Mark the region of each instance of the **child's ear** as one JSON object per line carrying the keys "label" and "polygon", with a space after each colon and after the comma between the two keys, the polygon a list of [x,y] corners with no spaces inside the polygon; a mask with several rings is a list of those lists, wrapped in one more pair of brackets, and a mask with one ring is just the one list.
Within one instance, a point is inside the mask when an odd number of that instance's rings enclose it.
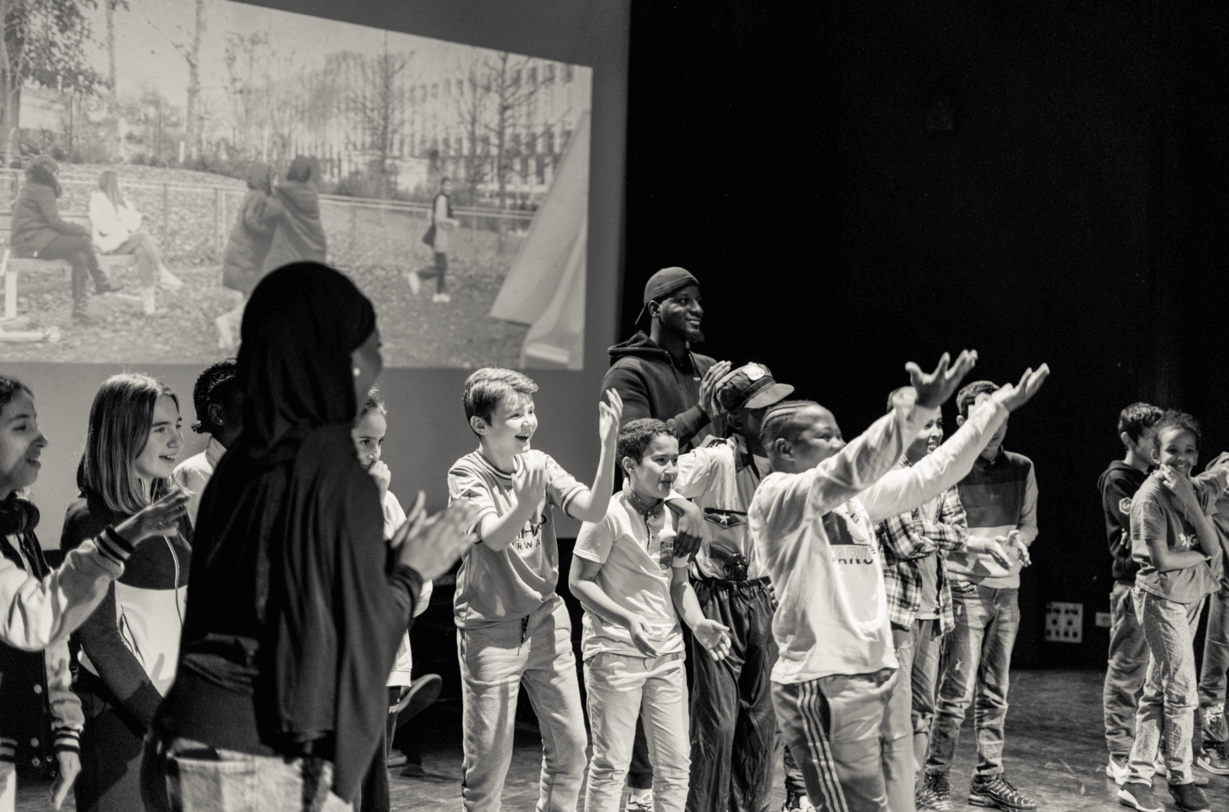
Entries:
{"label": "child's ear", "polygon": [[486,422],[480,417],[475,415],[470,418],[470,424],[473,431],[480,435],[484,434],[488,428]]}
{"label": "child's ear", "polygon": [[778,438],[773,442],[772,449],[777,456],[784,458],[790,457],[792,449],[790,443],[784,438]]}
{"label": "child's ear", "polygon": [[217,403],[210,403],[207,407],[207,416],[214,425],[221,426],[226,426],[225,415],[225,411],[222,405]]}
{"label": "child's ear", "polygon": [[1134,444],[1127,432],[1124,431],[1120,433],[1120,439],[1126,448],[1131,448]]}
{"label": "child's ear", "polygon": [[956,422],[958,427],[964,424],[965,419],[962,415],[957,415],[956,418]]}
{"label": "child's ear", "polygon": [[633,459],[629,456],[624,456],[620,458],[619,463],[624,472],[626,478],[630,478],[633,465]]}

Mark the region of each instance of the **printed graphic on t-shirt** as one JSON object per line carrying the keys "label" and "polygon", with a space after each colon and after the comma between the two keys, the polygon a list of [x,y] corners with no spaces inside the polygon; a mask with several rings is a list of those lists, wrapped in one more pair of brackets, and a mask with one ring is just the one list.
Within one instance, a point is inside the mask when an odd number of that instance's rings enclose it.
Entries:
{"label": "printed graphic on t-shirt", "polygon": [[839,508],[823,516],[824,528],[831,546],[833,563],[844,566],[877,566],[877,553],[872,543],[872,537],[863,526],[857,513]]}
{"label": "printed graphic on t-shirt", "polygon": [[1197,542],[1195,538],[1185,533],[1179,533],[1177,537],[1177,542],[1175,547],[1183,549],[1190,549],[1194,547]]}
{"label": "printed graphic on t-shirt", "polygon": [[549,514],[543,510],[544,502],[535,512],[534,516],[523,525],[512,545],[519,553],[527,552],[541,545],[540,529],[549,522]]}

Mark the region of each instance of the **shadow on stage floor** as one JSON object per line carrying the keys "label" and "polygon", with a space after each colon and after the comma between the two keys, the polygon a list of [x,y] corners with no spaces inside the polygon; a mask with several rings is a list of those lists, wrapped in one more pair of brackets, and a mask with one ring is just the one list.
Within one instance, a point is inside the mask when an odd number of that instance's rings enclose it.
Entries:
{"label": "shadow on stage floor", "polygon": [[[1100,702],[1103,673],[1053,670],[1013,672],[1004,762],[1011,782],[1038,799],[1040,809],[1049,812],[1107,812],[1124,809],[1116,801],[1117,788],[1104,774],[1106,759]],[[459,707],[456,702],[441,702],[409,723],[414,729],[397,737],[415,763],[418,777],[401,777],[401,767],[392,771],[393,810],[460,809],[459,777],[461,760]],[[535,806],[541,754],[540,743],[534,724],[519,723],[514,754],[503,797],[503,808],[509,812],[532,812]],[[959,754],[952,775],[955,809],[965,808],[965,795],[975,762],[971,720],[966,720]],[[20,787],[18,809],[22,812],[47,809],[47,784]],[[1211,776],[1207,791],[1214,810],[1229,810],[1229,777]],[[784,797],[778,757],[772,809],[779,810]],[[1175,809],[1161,781],[1157,781],[1158,795],[1168,809]],[[73,808],[71,796],[65,808]]]}

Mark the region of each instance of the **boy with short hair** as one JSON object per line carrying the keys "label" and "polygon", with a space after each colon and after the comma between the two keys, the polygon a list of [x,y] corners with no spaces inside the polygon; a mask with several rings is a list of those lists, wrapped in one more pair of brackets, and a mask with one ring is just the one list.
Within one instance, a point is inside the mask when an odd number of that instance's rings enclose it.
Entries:
{"label": "boy with short hair", "polygon": [[703,614],[688,578],[688,558],[674,548],[678,520],[665,506],[678,470],[678,441],[673,430],[660,420],[649,418],[628,422],[619,433],[617,457],[626,477],[621,491],[610,499],[608,512],[599,523],[585,522],[577,539],[569,583],[572,591],[585,608],[583,650],[593,748],[588,774],[585,812],[617,812],[631,754],[638,717],[642,719],[652,755],[656,809],[682,812],[689,799],[689,743],[684,641],[679,620],[686,622],[704,653],[695,653],[698,660],[722,660],[730,653],[730,628]]}
{"label": "boy with short hair", "polygon": [[197,378],[193,391],[193,402],[198,420],[192,425],[193,432],[210,435],[206,448],[201,452],[179,463],[172,473],[172,479],[189,493],[188,515],[193,527],[197,522],[197,516],[203,492],[220,460],[227,450],[238,438],[242,430],[242,394],[237,381],[237,359],[230,357],[208,366]]}
{"label": "boy with short hair", "polygon": [[[1002,758],[1011,652],[1019,625],[1018,589],[1020,569],[1029,563],[1027,549],[1036,538],[1037,487],[1032,462],[1028,458],[1001,448],[1008,427],[1005,420],[985,445],[974,466],[959,483],[960,498],[966,512],[969,538],[994,539],[1011,553],[1009,567],[989,555],[972,551],[951,553],[946,560],[954,602],[956,625],[945,642],[945,653],[929,755],[925,765],[923,793],[934,809],[950,809],[950,768],[956,752],[965,711],[976,695],[978,712],[975,716],[978,762],[969,795],[970,804],[1016,811],[1036,809],[1036,802],[1016,789],[1004,776]],[[980,380],[963,387],[957,396],[958,424],[970,418],[970,407],[991,400],[998,385]]]}
{"label": "boy with short hair", "polygon": [[1134,741],[1135,713],[1146,675],[1148,648],[1136,615],[1132,591],[1140,565],[1132,559],[1129,518],[1133,496],[1146,479],[1151,466],[1154,426],[1163,414],[1160,408],[1138,401],[1122,409],[1117,423],[1118,435],[1125,448],[1125,458],[1111,462],[1098,479],[1109,549],[1112,559],[1111,625],[1108,664],[1103,690],[1103,707],[1106,742],[1110,754],[1105,774],[1121,786],[1128,774],[1127,762]]}
{"label": "boy with short hair", "polygon": [[470,812],[496,812],[512,753],[515,710],[520,686],[524,685],[539,719],[544,744],[538,812],[575,812],[585,763],[586,734],[579,693],[568,612],[556,591],[559,571],[554,509],[583,521],[597,522],[604,518],[612,489],[617,434],[622,404],[616,391],[607,392],[611,402],[599,404],[600,459],[592,487],[586,488],[544,453],[529,448],[538,425],[533,398],[538,386],[523,373],[486,367],[468,376],[462,401],[470,428],[479,437],[479,448],[456,461],[448,472],[450,502],[464,498],[478,507],[477,543],[465,553],[456,581],[454,607],[463,690],[463,805]]}
{"label": "boy with short hair", "polygon": [[803,770],[809,793],[821,808],[906,812],[914,806],[909,710],[894,689],[899,667],[893,649],[874,523],[931,499],[956,482],[971,466],[984,437],[1037,390],[1049,370],[1027,371],[1017,387],[1004,386],[985,407],[977,409],[949,443],[911,469],[888,473],[906,446],[952,392],[977,357],[963,352],[949,374],[946,354],[934,374],[926,375],[912,363],[908,367],[914,386],[897,393],[892,410],[846,447],[832,413],[812,401],[785,401],[770,408],[763,418],[762,439],[774,472],[762,481],[753,498],[748,520],[759,554],[765,558],[779,603],[772,627],[780,652],[772,673],[774,705],[781,730]]}

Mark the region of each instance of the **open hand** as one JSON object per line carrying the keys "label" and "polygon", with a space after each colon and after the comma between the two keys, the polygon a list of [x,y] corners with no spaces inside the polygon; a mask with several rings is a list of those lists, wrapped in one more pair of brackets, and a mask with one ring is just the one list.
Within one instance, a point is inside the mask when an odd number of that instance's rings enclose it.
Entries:
{"label": "open hand", "polygon": [[1001,404],[1010,412],[1014,411],[1029,401],[1041,387],[1050,372],[1048,365],[1043,363],[1035,372],[1031,367],[1025,371],[1018,383],[1014,385],[1006,384],[991,394],[989,399],[992,403]]}
{"label": "open hand", "polygon": [[477,537],[470,532],[479,511],[469,500],[458,500],[439,513],[427,518],[417,503],[414,512],[394,535],[393,544],[399,547],[398,562],[415,569],[424,580],[432,580],[446,573],[465,551],[475,543]]}
{"label": "open hand", "polygon": [[536,506],[544,499],[546,486],[545,457],[541,452],[532,450],[520,455],[521,466],[513,475],[513,490],[518,504]]}
{"label": "open hand", "polygon": [[711,421],[721,416],[721,410],[714,398],[717,384],[731,369],[731,363],[727,361],[721,361],[716,363],[706,371],[701,380],[699,391],[699,404]]}
{"label": "open hand", "polygon": [[702,644],[714,661],[719,661],[723,659],[731,652],[731,641],[729,628],[714,620],[706,618],[697,623],[692,630],[694,637]]}
{"label": "open hand", "polygon": [[56,810],[61,809],[63,802],[81,770],[80,758],[78,753],[70,751],[61,751],[56,754],[58,765],[57,775],[51,787],[51,803]]}
{"label": "open hand", "polygon": [[599,402],[599,433],[602,445],[613,449],[616,445],[620,426],[620,422],[623,409],[623,402],[617,390],[612,388],[605,391],[610,403]]}
{"label": "open hand", "polygon": [[975,365],[977,358],[976,351],[964,350],[957,358],[954,364],[950,363],[949,353],[944,353],[933,373],[925,374],[915,362],[907,362],[906,367],[917,396],[916,404],[922,408],[937,408],[947,401],[956,390],[962,380]]}
{"label": "open hand", "polygon": [[1010,568],[1012,563],[1005,546],[1010,543],[1008,538],[1003,536],[999,536],[994,538],[987,538],[981,543],[975,546],[971,544],[970,548],[977,552],[990,555],[996,563],[1005,568]]}
{"label": "open hand", "polygon": [[1014,550],[1021,563],[1022,567],[1027,567],[1031,565],[1031,557],[1028,551],[1027,545],[1025,545],[1018,530],[1012,530],[1008,535],[1008,542],[1007,547]]}
{"label": "open hand", "polygon": [[699,548],[704,538],[706,523],[703,517],[703,511],[696,505],[682,498],[666,499],[665,506],[677,515],[677,527],[673,554],[675,558],[692,557]]}
{"label": "open hand", "polygon": [[130,543],[135,545],[148,538],[155,536],[173,537],[178,535],[177,519],[186,515],[189,493],[181,488],[177,488],[114,527],[115,532]]}
{"label": "open hand", "polygon": [[647,625],[643,619],[638,616],[632,616],[630,619],[629,630],[632,641],[638,651],[646,657],[657,657],[658,653],[649,637]]}

